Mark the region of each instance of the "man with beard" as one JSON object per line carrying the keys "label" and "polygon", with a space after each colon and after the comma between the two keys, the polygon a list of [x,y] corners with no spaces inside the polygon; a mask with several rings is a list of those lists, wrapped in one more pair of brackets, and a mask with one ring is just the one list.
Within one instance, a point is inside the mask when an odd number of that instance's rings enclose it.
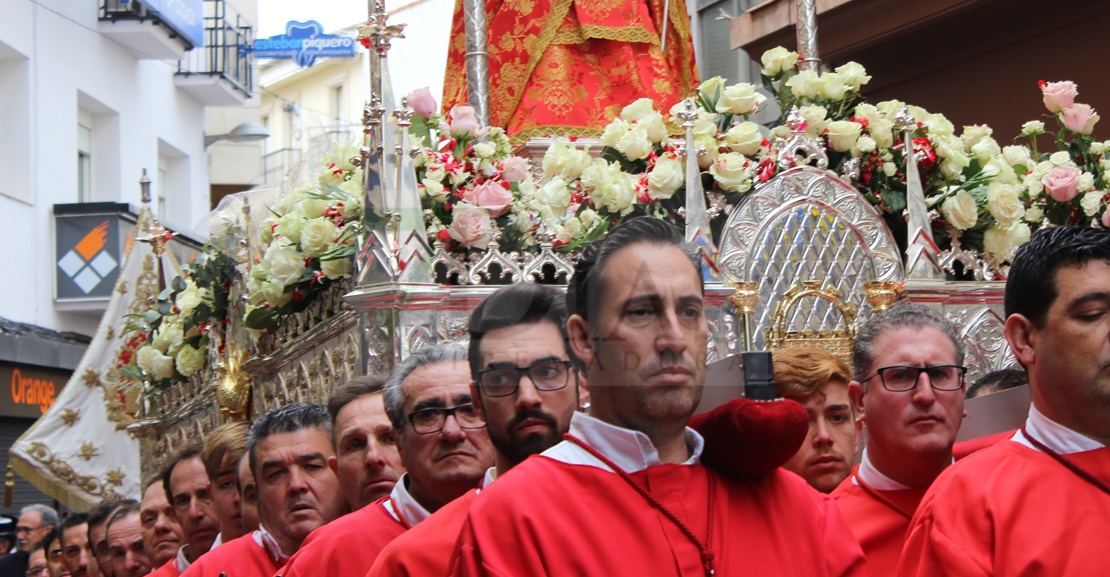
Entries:
{"label": "man with beard", "polygon": [[385,377],[368,375],[354,378],[334,392],[328,400],[327,407],[332,424],[337,456],[327,461],[338,477],[343,494],[352,510],[358,510],[389,494],[404,470],[397,447],[396,433],[386,413],[382,393]]}
{"label": "man with beard", "polygon": [[861,551],[829,497],[816,492],[798,476],[779,468],[752,479],[731,479],[701,464],[703,437],[686,426],[701,400],[708,344],[700,255],[671,224],[648,216],[630,220],[591,243],[579,260],[567,291],[567,331],[574,356],[584,361],[591,414],[574,413],[565,441],[517,466],[475,499],[460,535],[459,549],[451,567],[451,575],[725,575],[824,576],[859,575],[867,571]]}
{"label": "man with beard", "polygon": [[900,303],[868,320],[861,328],[853,344],[854,379],[848,392],[865,425],[866,443],[860,465],[832,494],[852,531],[860,541],[874,575],[894,575],[910,521],[926,491],[940,473],[953,463],[955,440],[964,417],[964,346],[954,325],[933,309],[918,303]]}
{"label": "man with beard", "polygon": [[383,389],[386,411],[398,435],[398,448],[407,472],[399,479],[389,496],[362,509],[311,535],[302,549],[281,572],[284,577],[319,576],[364,577],[380,552],[388,543],[444,506],[480,484],[487,470],[493,463],[492,449],[482,420],[473,404],[469,386],[470,372],[466,364],[466,353],[457,346],[429,346],[412,354],[393,369]]}
{"label": "man with beard", "polygon": [[40,542],[49,531],[58,525],[58,514],[54,509],[40,504],[34,504],[23,508],[17,521],[16,534],[17,539],[15,551],[7,555],[0,557],[0,577],[23,577],[27,570],[29,554],[34,545]]}
{"label": "man with beard", "polygon": [[200,557],[210,550],[219,533],[220,525],[214,506],[210,480],[201,457],[202,449],[198,446],[188,446],[174,454],[166,465],[162,475],[162,482],[174,516],[180,526],[184,543],[179,549],[171,567],[167,569],[166,575],[174,577],[185,570]]}
{"label": "man with beard", "polygon": [[[581,402],[578,367],[569,350],[565,331],[566,307],[560,292],[551,287],[533,284],[519,284],[503,288],[489,296],[473,310],[469,323],[469,363],[472,377],[471,394],[477,401],[476,408],[486,421],[488,434],[494,447],[495,467],[488,472],[483,488],[514,466],[560,442]],[[388,545],[375,563],[369,575],[445,575],[467,513],[480,490],[476,489],[453,501]]]}
{"label": "man with beard", "polygon": [[[247,437],[247,452],[256,485],[260,523],[258,530],[223,544],[197,560],[182,574],[188,577],[211,577],[224,573],[236,577],[272,577],[289,557],[300,549],[309,533],[348,512],[336,475],[327,465],[328,459],[334,456],[329,418],[321,405],[297,402],[273,409],[254,422]],[[358,544],[344,543],[357,548]]]}
{"label": "man with beard", "polygon": [[153,575],[178,575],[177,555],[183,541],[181,528],[166,497],[164,485],[160,476],[148,480],[140,507],[140,521],[145,553],[154,567],[159,567]]}
{"label": "man with beard", "polygon": [[114,511],[108,522],[107,527],[107,535],[111,559],[112,571],[115,577],[141,577],[149,574],[152,569],[151,561],[146,555],[144,548],[140,519],[140,506],[133,501]]}
{"label": "man with beard", "polygon": [[1105,541],[1110,528],[1110,230],[1078,226],[1039,229],[1016,253],[1007,278],[1004,298],[1006,318],[1004,333],[1011,350],[1028,374],[1032,402],[1025,425],[1011,438],[965,458],[944,472],[927,492],[910,527],[897,574],[909,577],[941,575],[992,576],[1104,576],[1110,566],[1110,549]]}
{"label": "man with beard", "polygon": [[97,577],[100,573],[99,566],[88,538],[88,515],[84,513],[71,513],[64,518],[58,528],[61,540],[63,564],[73,577]]}
{"label": "man with beard", "polygon": [[773,354],[773,368],[776,394],[780,397],[796,400],[805,407],[809,416],[809,431],[805,443],[784,467],[805,479],[812,487],[823,493],[830,493],[850,474],[855,454],[859,446],[859,430],[862,425],[855,418],[855,412],[850,403],[848,386],[852,379],[850,370],[844,361],[821,349],[806,347],[777,349]]}
{"label": "man with beard", "polygon": [[114,577],[110,561],[107,537],[107,523],[114,512],[127,503],[135,503],[135,500],[126,500],[111,499],[102,501],[89,512],[87,523],[88,527],[88,538],[101,573],[106,577]]}

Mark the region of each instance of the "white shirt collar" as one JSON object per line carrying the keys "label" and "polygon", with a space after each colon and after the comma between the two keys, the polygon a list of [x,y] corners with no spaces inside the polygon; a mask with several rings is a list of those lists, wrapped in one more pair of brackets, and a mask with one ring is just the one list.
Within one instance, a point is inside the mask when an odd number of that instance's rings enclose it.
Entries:
{"label": "white shirt collar", "polygon": [[285,554],[281,549],[275,538],[260,524],[258,530],[252,533],[252,537],[257,544],[262,547],[279,566],[283,564],[291,555]]}
{"label": "white shirt collar", "polygon": [[396,521],[401,522],[401,516],[397,512],[399,511],[410,525],[414,526],[428,517],[432,514],[420,504],[416,500],[406,488],[408,473],[404,473],[397,481],[388,499],[381,504]]}
{"label": "white shirt collar", "polygon": [[479,490],[483,489],[487,487],[494,482],[497,477],[497,472],[496,467],[490,467],[486,472],[485,476],[479,489]]}
{"label": "white shirt collar", "polygon": [[[875,489],[887,491],[902,490],[910,489],[910,487],[898,482],[884,474],[876,468],[869,458],[868,450],[864,448],[861,458],[861,462],[858,468],[857,473],[858,477]],[[856,485],[860,484],[854,476],[852,482]]]}
{"label": "white shirt collar", "polygon": [[[1076,453],[1105,448],[1101,443],[1066,427],[1050,419],[1031,404],[1029,414],[1025,426],[1029,434],[1046,446],[1060,454]],[[1032,449],[1040,450],[1031,443],[1025,435],[1019,429],[1011,439]]]}
{"label": "white shirt collar", "polygon": [[[642,432],[616,426],[576,411],[572,416],[569,433],[591,446],[623,470],[630,473],[640,471],[652,466],[662,465],[658,452],[647,435]],[[565,440],[541,454],[550,458],[572,464],[589,465],[609,470],[608,466],[578,445]],[[700,434],[686,427],[686,443],[691,455],[682,465],[698,464],[704,447],[704,440]]]}
{"label": "white shirt collar", "polygon": [[223,543],[222,538],[222,532],[217,535],[217,536],[210,549],[214,549]]}
{"label": "white shirt collar", "polygon": [[176,557],[177,561],[177,567],[179,572],[183,572],[190,567],[191,564],[188,560],[186,554],[186,548],[190,546],[187,543],[178,549]]}

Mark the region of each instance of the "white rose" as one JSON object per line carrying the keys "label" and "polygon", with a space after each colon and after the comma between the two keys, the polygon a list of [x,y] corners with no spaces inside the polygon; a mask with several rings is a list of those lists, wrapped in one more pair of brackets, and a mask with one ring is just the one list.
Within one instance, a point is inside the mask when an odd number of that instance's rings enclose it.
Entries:
{"label": "white rose", "polygon": [[873,105],[865,103],[857,105],[854,111],[854,116],[862,118],[867,120],[870,125],[881,118],[881,114],[877,108]]}
{"label": "white rose", "polygon": [[322,217],[308,221],[302,228],[300,247],[305,256],[317,256],[326,250],[329,244],[334,241],[337,235],[337,230],[332,220],[328,218]]}
{"label": "white rose", "polygon": [[641,160],[647,158],[652,151],[653,147],[652,142],[649,140],[647,130],[639,124],[635,124],[621,137],[615,148],[625,156],[632,160]]}
{"label": "white rose", "polygon": [[578,216],[578,218],[587,231],[591,230],[601,221],[600,216],[596,211],[586,208]]}
{"label": "white rose", "polygon": [[304,275],[306,268],[303,254],[288,244],[279,243],[271,245],[263,259],[268,261],[270,276],[273,280],[285,286],[293,285]]}
{"label": "white rose", "polygon": [[709,135],[705,136],[699,136],[695,138],[695,149],[704,150],[706,154],[702,154],[697,157],[699,167],[703,170],[708,169],[716,159],[719,153],[719,144],[717,140],[714,136]]}
{"label": "white rose", "polygon": [[961,190],[954,195],[948,198],[942,203],[941,211],[948,223],[958,230],[966,230],[975,226],[978,218],[978,208],[973,197],[966,191]]}
{"label": "white rose", "polygon": [[1008,227],[1021,220],[1025,213],[1025,208],[1019,197],[1019,191],[1016,186],[1003,184],[998,182],[992,182],[989,186],[987,191],[988,203],[988,210],[998,223],[1002,226]]}
{"label": "white rose", "polygon": [[280,307],[285,305],[292,301],[293,296],[292,292],[286,292],[286,288],[283,284],[273,281],[264,281],[258,285],[257,291],[251,293],[252,304],[259,305],[263,303],[268,303],[273,307]]}
{"label": "white rose", "polygon": [[648,140],[655,144],[662,142],[668,135],[666,125],[661,114],[655,111],[638,121],[638,125],[646,131]]}
{"label": "white rose", "polygon": [[299,200],[299,205],[304,218],[309,219],[321,217],[331,204],[328,200],[305,195]]}
{"label": "white rose", "polygon": [[423,186],[422,190],[426,196],[436,202],[443,202],[447,197],[449,191],[444,186],[441,182],[427,178],[426,177],[422,182]]}
{"label": "white rose", "polygon": [[654,112],[654,104],[650,98],[641,98],[627,106],[621,111],[620,118],[629,123],[641,120]]}
{"label": "white rose", "polygon": [[1066,151],[1058,151],[1051,154],[1047,160],[1054,166],[1063,166],[1071,163],[1071,155]]}
{"label": "white rose", "polygon": [[1044,217],[1043,208],[1039,205],[1034,205],[1026,209],[1024,216],[1025,221],[1036,224],[1040,222]]}
{"label": "white rose", "polygon": [[761,62],[763,66],[761,71],[764,75],[774,78],[786,71],[793,70],[799,59],[799,55],[797,53],[780,46],[771,49],[765,52],[761,57]]}
{"label": "white rose", "polygon": [[635,192],[631,176],[621,171],[619,165],[613,165],[601,159],[596,159],[594,163],[582,173],[582,183],[591,190],[590,197],[595,206],[606,209],[614,213],[626,214],[631,211],[635,198]]}
{"label": "white rose", "polygon": [[206,361],[206,350],[199,349],[192,346],[187,345],[182,347],[176,356],[175,361],[178,372],[187,378],[202,368]]}
{"label": "white rose", "polygon": [[764,95],[756,91],[755,86],[749,83],[738,83],[724,89],[716,106],[716,111],[720,113],[727,113],[745,115],[756,112],[766,99]]}
{"label": "white rose", "polygon": [[999,145],[993,138],[987,137],[970,147],[970,152],[979,162],[982,165],[989,163],[992,159],[997,157],[1001,152]]}
{"label": "white rose", "polygon": [[587,150],[580,150],[565,141],[556,141],[548,150],[544,157],[543,166],[545,176],[559,175],[568,180],[573,180],[580,177],[584,169],[592,164],[592,159]]}
{"label": "white rose", "polygon": [[1083,195],[1080,200],[1080,204],[1083,209],[1085,215],[1089,217],[1093,217],[1101,211],[1103,193],[1096,191],[1091,191]]}
{"label": "white rose", "polygon": [[1033,166],[1029,175],[1037,178],[1038,179],[1043,179],[1055,166],[1052,162],[1046,161],[1042,161]]}
{"label": "white rose", "polygon": [[658,200],[670,198],[684,182],[684,163],[673,156],[666,155],[657,159],[654,167],[648,175],[648,192],[652,199]]}
{"label": "white rose", "polygon": [[[877,103],[875,106],[878,111],[885,117],[889,119],[897,115],[905,104],[898,100],[890,100]],[[921,119],[916,119],[920,121]]]}
{"label": "white rose", "polygon": [[1001,153],[1004,160],[1011,166],[1023,166],[1028,169],[1032,164],[1030,151],[1027,147],[1020,145],[1010,145],[1002,148]]}
{"label": "white rose", "polygon": [[473,152],[476,157],[485,159],[486,158],[490,158],[494,156],[496,152],[496,148],[494,144],[487,142],[478,142],[473,147]]}
{"label": "white rose", "polygon": [[631,127],[631,124],[619,118],[616,118],[606,126],[600,138],[601,143],[612,148],[616,148],[619,141],[628,131]]}
{"label": "white rose", "polygon": [[850,90],[858,91],[860,87],[867,84],[871,80],[871,76],[867,75],[864,67],[855,61],[850,61],[834,70],[840,75],[844,83],[848,86]]}
{"label": "white rose", "polygon": [[181,311],[181,315],[188,315],[201,303],[206,291],[200,289],[191,279],[185,280],[186,288],[176,295],[174,302]]}
{"label": "white rose", "polygon": [[1044,133],[1045,126],[1042,121],[1028,121],[1022,125],[1021,134],[1023,136],[1035,136]]}
{"label": "white rose", "polygon": [[813,137],[823,134],[828,122],[826,119],[827,111],[823,106],[807,105],[799,108],[799,114],[806,123],[805,131],[808,136]]}
{"label": "white rose", "polygon": [[[699,85],[698,89],[701,94],[707,101],[712,102],[717,96],[719,90],[724,86],[725,80],[723,77],[717,76],[704,81]],[[675,110],[672,107],[672,116]],[[679,105],[683,104],[680,100]]]}
{"label": "white rose", "polygon": [[160,352],[172,355],[176,353],[182,345],[184,336],[183,331],[183,325],[179,322],[171,321],[166,318],[162,323],[151,344]]}
{"label": "white rose", "polygon": [[337,259],[323,260],[320,263],[321,272],[328,278],[333,280],[350,277],[354,258],[346,257]]}
{"label": "white rose", "polygon": [[964,144],[969,149],[982,140],[991,137],[993,131],[988,125],[972,125],[970,126],[964,126],[960,137]]}
{"label": "white rose", "polygon": [[785,84],[797,98],[811,99],[816,98],[819,93],[821,86],[821,82],[818,73],[812,70],[799,71],[795,76],[788,79]]}
{"label": "white rose", "polygon": [[1010,227],[991,226],[984,233],[983,242],[984,250],[992,256],[998,264],[1009,260],[1015,248],[1029,239],[1029,227],[1023,223],[1018,223]]}
{"label": "white rose", "polygon": [[166,379],[173,377],[174,365],[174,361],[173,357],[161,354],[156,351],[152,359],[152,372],[156,380]]}
{"label": "white rose", "polygon": [[881,165],[884,175],[888,177],[892,177],[896,174],[898,169],[897,165],[890,161],[886,161]]}
{"label": "white rose", "polygon": [[753,122],[745,121],[734,126],[725,134],[724,143],[733,151],[748,156],[754,155],[759,151],[762,144],[763,138],[758,125]]}
{"label": "white rose", "polygon": [[1094,186],[1094,175],[1087,172],[1082,172],[1078,178],[1077,183],[1077,190],[1080,192],[1086,192],[1092,190]]}
{"label": "white rose", "polygon": [[710,166],[709,171],[723,190],[733,192],[746,192],[752,188],[751,175],[749,169],[753,164],[740,153],[730,152],[718,156],[715,162]]}
{"label": "white rose", "polygon": [[142,371],[146,373],[153,373],[153,360],[155,355],[160,353],[151,345],[144,345],[135,353],[135,362]]}
{"label": "white rose", "polygon": [[856,142],[856,146],[860,152],[865,153],[873,152],[876,148],[876,143],[874,139],[866,135],[861,135]]}
{"label": "white rose", "polygon": [[955,133],[955,126],[945,117],[940,113],[931,114],[923,109],[911,106],[909,108],[914,117],[921,121],[931,137],[935,137],[944,136],[953,137]]}
{"label": "white rose", "polygon": [[862,127],[860,124],[850,121],[836,121],[829,124],[826,128],[829,144],[832,149],[839,152],[847,152],[854,146],[861,133]]}
{"label": "white rose", "polygon": [[282,236],[290,240],[291,242],[296,243],[300,241],[300,233],[305,220],[303,216],[300,212],[296,211],[284,214],[278,221],[278,225],[274,229],[274,233]]}
{"label": "white rose", "polygon": [[892,121],[885,119],[879,119],[871,121],[868,127],[868,132],[875,141],[878,148],[891,148],[894,142],[893,127]]}
{"label": "white rose", "polygon": [[1043,190],[1043,184],[1040,178],[1030,174],[1023,178],[1022,185],[1026,190],[1030,200],[1034,200],[1042,194]]}
{"label": "white rose", "polygon": [[697,118],[694,125],[693,130],[695,137],[702,136],[714,136],[717,134],[716,115],[699,109]]}
{"label": "white rose", "polygon": [[571,201],[571,194],[566,181],[557,176],[546,183],[540,188],[535,193],[536,200],[545,206],[550,208],[553,213],[560,215],[565,214]]}
{"label": "white rose", "polygon": [[821,98],[827,101],[838,101],[843,99],[849,90],[842,76],[837,72],[821,74],[819,78],[820,82],[819,90],[819,94]]}

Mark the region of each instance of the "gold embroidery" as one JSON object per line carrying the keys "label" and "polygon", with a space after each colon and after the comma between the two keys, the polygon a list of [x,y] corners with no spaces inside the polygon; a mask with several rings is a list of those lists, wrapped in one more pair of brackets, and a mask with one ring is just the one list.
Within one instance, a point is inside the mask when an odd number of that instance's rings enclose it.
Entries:
{"label": "gold embroidery", "polygon": [[92,442],[85,442],[80,445],[80,448],[78,454],[83,460],[88,461],[99,454],[99,450],[94,446]]}
{"label": "gold embroidery", "polygon": [[105,340],[111,341],[110,340],[114,339],[115,335],[115,330],[113,326],[108,326],[105,332]]}
{"label": "gold embroidery", "polygon": [[63,422],[66,426],[71,426],[75,424],[80,418],[80,410],[71,409],[67,408],[68,409],[64,409],[60,417]]}
{"label": "gold embroidery", "polygon": [[121,486],[126,475],[122,471],[122,470],[118,468],[113,470],[109,471],[105,474],[105,480],[110,484],[117,486]]}
{"label": "gold embroidery", "polygon": [[90,388],[98,385],[100,377],[99,373],[95,369],[90,368],[85,371],[82,378],[85,384]]}
{"label": "gold embroidery", "polygon": [[[30,457],[47,468],[53,475],[63,482],[78,488],[92,496],[104,499],[121,499],[121,495],[104,485],[95,475],[80,475],[75,472],[73,467],[55,455],[42,442],[32,442],[29,452]],[[118,475],[111,477],[118,482],[108,481],[119,487],[127,476],[117,469]]]}
{"label": "gold embroidery", "polygon": [[120,279],[115,290],[122,295],[127,293],[127,279]]}

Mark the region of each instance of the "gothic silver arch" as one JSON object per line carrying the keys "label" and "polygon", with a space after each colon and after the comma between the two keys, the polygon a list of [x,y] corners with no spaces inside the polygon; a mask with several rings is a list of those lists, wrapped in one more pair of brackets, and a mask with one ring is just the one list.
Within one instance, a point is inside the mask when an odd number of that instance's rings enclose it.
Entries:
{"label": "gothic silver arch", "polygon": [[[877,210],[855,189],[824,171],[807,166],[788,169],[754,191],[739,204],[727,221],[722,234],[719,262],[723,277],[731,283],[756,283],[760,296],[751,327],[751,345],[756,350],[766,348],[765,332],[771,327],[775,305],[790,288],[808,281],[819,281],[822,287],[836,288],[857,313],[856,323],[863,323],[873,314],[865,296],[864,283],[871,281],[904,282],[905,275],[901,255],[893,236]],[[815,299],[802,306],[798,306],[786,323],[787,331],[820,331],[843,327],[842,316],[832,303]]]}

